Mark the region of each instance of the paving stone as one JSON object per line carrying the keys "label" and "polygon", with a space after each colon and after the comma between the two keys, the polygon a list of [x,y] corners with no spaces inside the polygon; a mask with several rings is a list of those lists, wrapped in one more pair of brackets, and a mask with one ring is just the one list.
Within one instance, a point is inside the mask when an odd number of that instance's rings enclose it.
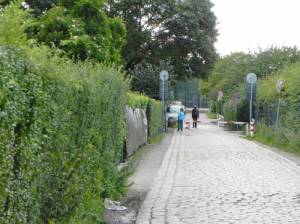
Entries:
{"label": "paving stone", "polygon": [[164,160],[139,213],[136,224],[163,224],[196,223],[207,224],[234,223],[238,224],[249,223],[283,224],[287,223],[300,224],[300,167],[294,162],[261,146],[214,126],[200,125],[197,130],[187,130],[174,136]]}

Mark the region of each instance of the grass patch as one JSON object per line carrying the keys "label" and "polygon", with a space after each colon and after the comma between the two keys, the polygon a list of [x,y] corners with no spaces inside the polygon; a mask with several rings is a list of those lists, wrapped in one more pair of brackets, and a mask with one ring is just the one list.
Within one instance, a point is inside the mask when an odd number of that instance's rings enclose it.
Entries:
{"label": "grass patch", "polygon": [[208,112],[208,114],[207,115],[209,119],[217,119],[217,114],[216,113]]}
{"label": "grass patch", "polygon": [[298,141],[299,137],[296,134],[292,136],[287,135],[287,131],[283,128],[279,128],[275,131],[273,128],[265,126],[266,125],[260,125],[257,127],[257,131],[253,139],[266,145],[268,145],[279,149],[282,151],[293,153],[297,155],[300,155],[300,149]]}
{"label": "grass patch", "polygon": [[153,137],[149,138],[149,144],[158,144],[161,140],[163,136],[163,134],[161,133]]}

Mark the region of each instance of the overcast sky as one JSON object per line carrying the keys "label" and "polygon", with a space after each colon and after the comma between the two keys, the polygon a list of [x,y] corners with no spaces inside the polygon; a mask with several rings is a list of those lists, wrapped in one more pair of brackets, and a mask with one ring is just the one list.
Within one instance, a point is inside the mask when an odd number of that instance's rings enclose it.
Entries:
{"label": "overcast sky", "polygon": [[255,51],[260,47],[265,48],[271,46],[298,46],[300,49],[300,0],[211,0],[215,5],[213,9],[218,20],[218,24],[217,26],[219,33],[218,40],[216,44],[217,52],[223,55],[238,51],[249,52],[248,50]]}

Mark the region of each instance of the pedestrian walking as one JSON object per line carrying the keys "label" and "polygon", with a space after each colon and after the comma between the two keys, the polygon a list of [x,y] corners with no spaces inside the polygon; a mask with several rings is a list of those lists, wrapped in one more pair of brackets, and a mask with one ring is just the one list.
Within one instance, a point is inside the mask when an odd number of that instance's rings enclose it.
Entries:
{"label": "pedestrian walking", "polygon": [[183,123],[185,118],[185,114],[183,108],[181,108],[179,113],[178,116],[178,131],[183,131]]}
{"label": "pedestrian walking", "polygon": [[193,126],[193,128],[197,128],[197,123],[199,116],[199,111],[195,105],[192,111]]}

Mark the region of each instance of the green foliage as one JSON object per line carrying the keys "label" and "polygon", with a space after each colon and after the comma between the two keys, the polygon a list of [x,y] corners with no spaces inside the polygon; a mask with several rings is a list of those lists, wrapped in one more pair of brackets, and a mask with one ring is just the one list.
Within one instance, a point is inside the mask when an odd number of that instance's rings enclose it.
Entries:
{"label": "green foliage", "polygon": [[160,139],[162,131],[162,104],[161,102],[139,94],[133,93],[128,93],[129,98],[128,102],[130,107],[135,108],[140,108],[146,111],[146,113],[148,121],[148,141],[151,143],[155,142],[159,139]]}
{"label": "green foliage", "polygon": [[[104,4],[101,1],[83,0],[72,2],[62,0],[59,5],[56,1],[46,3],[41,8],[48,9],[37,18],[30,17],[31,10],[24,10],[20,8],[21,1],[11,2],[0,15],[0,30],[1,32],[0,43],[12,45],[20,47],[29,45],[27,36],[31,39],[36,41],[41,44],[45,44],[51,47],[55,46],[63,51],[61,52],[75,61],[83,61],[88,59],[97,62],[119,63],[121,59],[121,50],[125,43],[126,32],[124,24],[119,18],[109,18],[102,9]],[[35,2],[29,1],[30,6],[39,7],[40,1]]]}
{"label": "green foliage", "polygon": [[[246,101],[244,96],[242,95],[240,95],[239,100],[237,107],[237,119],[238,121],[249,122],[249,115],[250,117],[249,112],[250,114],[249,109],[249,102]],[[254,103],[253,107],[255,110],[255,106],[256,106]],[[243,92],[245,92],[244,90]]]}
{"label": "green foliage", "polygon": [[[186,79],[192,76],[197,77],[205,77],[217,57],[214,46],[217,34],[216,27],[216,18],[212,11],[212,3],[208,0],[198,1],[200,0],[188,0],[184,1],[170,0],[133,0],[108,0],[106,10],[111,17],[120,16],[126,23],[126,27],[128,32],[127,39],[127,44],[123,51],[124,62],[126,70],[134,70],[136,65],[146,62],[156,66],[162,61],[170,61],[177,79]],[[138,88],[138,86],[133,87]]]}
{"label": "green foliage", "polygon": [[236,121],[237,115],[236,116],[236,112],[233,107],[233,106],[230,101],[227,101],[225,104],[225,106],[224,119],[228,121]]}
{"label": "green foliage", "polygon": [[169,62],[167,62],[163,61],[158,64],[160,65],[155,65],[148,63],[144,61],[145,62],[139,63],[141,64],[136,65],[134,69],[129,71],[130,74],[132,79],[132,90],[135,91],[140,92],[147,95],[147,96],[158,99],[159,98],[160,84],[160,72],[163,70],[167,70],[169,74],[169,81],[171,80],[172,82],[173,74],[173,66],[171,66]]}
{"label": "green foliage", "polygon": [[[33,14],[36,16],[40,16],[41,14],[49,9],[55,5],[58,4],[59,0],[27,0],[21,2],[25,2],[29,5],[32,10]],[[15,0],[0,0],[0,6],[2,6],[4,7],[9,4],[13,2]]]}
{"label": "green foliage", "polygon": [[253,72],[262,78],[272,74],[280,70],[286,66],[293,63],[298,62],[300,61],[300,52],[296,47],[290,48],[292,47],[280,47],[282,48],[275,47],[271,47],[265,50],[261,49],[260,48],[258,52],[254,54],[255,56],[255,67],[254,67],[252,72]]}
{"label": "green foliage", "polygon": [[223,101],[219,100],[221,101],[216,101],[215,103],[216,113],[219,114],[224,115],[223,106],[224,106]]}
{"label": "green foliage", "polygon": [[124,184],[124,178],[117,170],[115,165],[122,157],[125,133],[124,109],[127,102],[127,94],[128,86],[119,70],[100,65],[84,64],[76,64],[59,58],[45,48],[35,49],[24,53],[18,50],[2,47],[0,57],[0,117],[0,223],[101,223],[102,199],[106,197],[119,198]]}
{"label": "green foliage", "polygon": [[277,80],[282,79],[285,81],[285,89],[282,95],[283,98],[289,101],[293,102],[299,100],[300,91],[299,87],[300,83],[299,68],[300,70],[300,62],[296,63],[286,67],[286,68],[279,71],[273,75],[271,76],[266,77],[265,79],[259,80],[257,92],[257,97],[259,101],[273,101],[277,99],[278,99],[279,95],[276,90],[276,84]]}
{"label": "green foliage", "polygon": [[148,126],[148,130],[149,142],[155,142],[155,140],[161,135],[162,131],[162,106],[161,102],[151,99],[150,98],[148,103],[147,110]]}
{"label": "green foliage", "polygon": [[[124,30],[120,20],[107,18],[99,8],[101,1],[63,1],[62,5],[55,7],[51,4],[51,9],[35,20],[29,20],[28,12],[20,9],[20,2],[11,5],[1,12],[0,23],[0,44],[14,47],[0,47],[0,224],[17,223],[102,223],[103,198],[119,198],[124,191],[126,173],[118,171],[116,165],[123,157],[123,145],[126,134],[124,109],[128,101],[128,85],[119,69],[93,63],[103,56],[103,61],[118,61],[120,48],[123,44]],[[54,48],[52,52],[46,46],[33,47],[35,41],[29,41],[24,33],[25,28],[34,38],[41,37],[40,43],[55,44],[73,59],[80,59],[76,56],[89,51],[89,46],[97,55],[93,62],[75,63],[61,56],[61,52]],[[73,34],[78,35],[84,39],[82,49],[76,46],[69,51],[68,47]],[[153,122],[159,121],[155,108],[161,104],[154,101],[150,115]],[[96,34],[96,39],[89,43],[91,33]],[[158,135],[155,124],[150,129]],[[104,26],[96,26],[101,19]],[[73,23],[80,28],[74,30]],[[89,14],[91,8],[95,14]],[[31,27],[27,28],[30,21]]]}
{"label": "green foliage", "polygon": [[214,101],[210,101],[209,105],[210,109],[211,114],[212,113],[216,113],[216,102]]}
{"label": "green foliage", "polygon": [[208,96],[212,99],[216,99],[218,91],[223,90],[225,97],[229,97],[238,90],[241,83],[245,82],[245,78],[246,74],[252,71],[253,65],[254,56],[249,54],[239,53],[234,53],[219,60],[215,65],[209,76],[207,85],[206,89],[208,89]]}
{"label": "green foliage", "polygon": [[148,103],[149,103],[149,98],[141,94],[130,92],[128,94],[128,103],[130,107],[135,108],[140,108],[146,111]]}
{"label": "green foliage", "polygon": [[213,112],[210,111],[207,115],[209,119],[217,119],[217,114]]}
{"label": "green foliage", "polygon": [[[299,90],[300,80],[299,72],[300,66],[299,62],[288,66],[285,68],[277,72],[273,75],[259,81],[257,94],[258,104],[262,111],[260,113],[260,118],[263,123],[258,130],[257,135],[258,139],[273,145],[281,147],[300,153],[300,132],[299,134],[300,126],[300,88]],[[268,126],[274,125],[275,121],[270,118],[270,113],[263,113],[265,110],[273,112],[277,111],[277,103],[279,98],[281,98],[282,104],[280,111],[278,126],[276,129]],[[279,78],[285,80],[285,88],[283,93],[279,94],[276,90],[276,83]],[[276,104],[276,107],[272,106]]]}
{"label": "green foliage", "polygon": [[159,35],[160,40],[163,44],[163,49],[159,52],[165,57],[170,58],[178,79],[185,79],[192,76],[198,78],[207,76],[215,61],[217,56],[215,51],[214,44],[216,41],[217,31],[215,27],[216,25],[216,18],[212,10],[213,5],[210,0],[205,0],[201,1],[197,0],[186,0],[184,1],[175,1],[175,9],[170,19],[166,21],[163,30]]}
{"label": "green foliage", "polygon": [[[286,67],[300,60],[300,51],[296,48],[281,47],[283,48],[272,47],[265,50],[260,49],[258,52],[246,54],[242,53],[234,53],[219,59],[212,70],[208,79],[203,81],[202,82],[201,89],[202,93],[207,95],[209,99],[215,101],[218,95],[218,91],[222,90],[224,94],[223,101],[227,102],[231,100],[232,96],[238,96],[237,119],[240,121],[249,121],[249,103],[244,99],[246,98],[245,93],[246,88],[245,83],[246,74],[252,72],[258,75],[259,79],[257,85],[259,89],[257,98],[259,102],[272,103],[278,96],[276,95],[275,86],[276,81],[280,78],[276,72],[283,70]],[[294,73],[297,73],[297,67],[292,71],[288,71],[286,75],[283,78],[288,80],[291,79],[289,82],[297,83]],[[296,85],[287,85],[294,90],[287,94],[292,94],[297,95]]]}
{"label": "green foliage", "polygon": [[288,130],[290,129],[284,128],[278,128],[277,130],[264,124],[260,124],[257,126],[257,130],[254,139],[263,143],[269,145],[282,149],[282,150],[298,154],[300,155],[300,141],[299,139],[300,133],[298,130],[295,132]]}
{"label": "green foliage", "polygon": [[211,72],[207,81],[204,81],[204,93],[209,96],[210,99],[216,99],[218,90],[223,90],[225,98],[230,98],[234,94],[238,92],[240,96],[244,94],[244,88],[241,88],[245,82],[246,75],[251,72],[255,73],[261,79],[266,77],[271,76],[276,72],[293,63],[300,61],[300,51],[296,48],[290,48],[286,47],[278,48],[272,47],[265,50],[258,50],[260,51],[252,54],[236,53],[226,56],[218,60],[214,66]]}
{"label": "green foliage", "polygon": [[97,62],[109,62],[118,63],[121,59],[121,50],[125,43],[126,32],[125,27],[121,20],[117,18],[109,18],[102,9],[104,5],[102,1],[85,0],[73,1],[62,0],[60,1],[52,1],[43,3],[39,1],[38,2],[28,1],[30,6],[31,6],[35,9],[35,13],[40,14],[39,10],[45,9],[41,15],[31,22],[27,32],[30,38],[36,39],[39,43],[45,44],[52,47],[53,45],[61,49],[67,56],[76,61],[79,60],[83,61],[88,59]]}
{"label": "green foliage", "polygon": [[19,47],[23,46],[27,44],[27,40],[26,35],[24,32],[28,25],[25,21],[30,18],[27,12],[20,9],[19,4],[16,4],[20,2],[21,1],[17,1],[17,3],[15,4],[8,5],[2,12],[0,9],[0,44],[17,46]]}

